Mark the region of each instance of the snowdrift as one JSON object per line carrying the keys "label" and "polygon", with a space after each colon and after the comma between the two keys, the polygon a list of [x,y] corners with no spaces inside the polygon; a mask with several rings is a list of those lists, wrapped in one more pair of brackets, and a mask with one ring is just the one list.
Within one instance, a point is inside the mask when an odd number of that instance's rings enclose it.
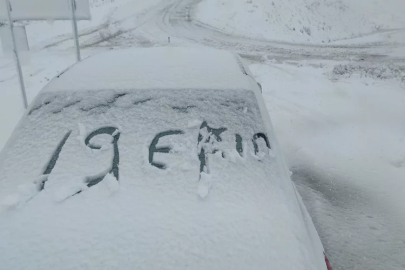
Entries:
{"label": "snowdrift", "polygon": [[405,19],[403,15],[405,8],[405,1],[399,0],[295,0],[203,0],[199,5],[196,11],[196,18],[202,22],[231,33],[272,40],[305,43],[327,43],[337,40],[352,38],[383,30],[401,28],[405,27]]}

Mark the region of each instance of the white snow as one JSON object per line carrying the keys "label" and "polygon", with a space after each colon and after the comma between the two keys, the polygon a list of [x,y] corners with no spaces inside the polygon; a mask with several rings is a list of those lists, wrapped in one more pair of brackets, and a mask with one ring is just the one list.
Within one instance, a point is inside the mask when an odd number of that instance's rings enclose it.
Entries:
{"label": "white snow", "polygon": [[[177,1],[173,0],[90,0],[92,21],[79,21],[80,40],[83,58],[114,48],[167,46],[198,47],[207,46],[235,51],[256,62],[251,68],[262,85],[265,99],[296,184],[316,225],[334,269],[352,269],[395,270],[403,268],[402,258],[404,253],[404,207],[403,195],[404,163],[403,128],[404,110],[403,87],[397,67],[403,63],[405,36],[402,0],[283,1],[279,0],[269,1],[260,0],[220,1],[210,11],[208,5],[215,2],[206,0],[197,9],[195,0]],[[75,62],[70,21],[41,22],[23,22],[26,27],[31,51],[24,61],[23,70],[30,102],[48,81]],[[3,56],[0,48],[0,150],[23,114],[15,68],[11,59]],[[37,187],[43,177],[41,167],[33,179],[19,179],[30,183],[16,186],[0,199],[11,215],[37,194]],[[103,181],[82,194],[91,194],[80,211],[84,215],[92,210],[86,206],[96,201],[113,199],[125,191],[121,185],[117,193],[110,193]],[[100,227],[97,234],[89,229],[85,231],[117,245],[111,246],[112,253],[93,260],[114,263],[114,254],[118,249],[120,235],[107,235]],[[84,148],[89,158],[99,154],[103,173],[111,160],[111,151],[92,150],[84,145],[85,136],[93,127],[82,122],[88,129],[83,134],[81,152]],[[172,136],[173,141],[160,141],[173,146],[173,155],[183,155],[184,145],[194,145],[194,141]],[[189,165],[164,154],[157,154],[155,159],[187,172]],[[183,125],[196,139],[203,119],[196,115]],[[60,238],[74,245],[81,239],[78,232],[83,230],[68,220],[66,226],[71,228],[76,238]],[[230,163],[243,164],[242,157],[234,149],[227,155]],[[205,199],[199,198],[197,182],[190,190],[201,200],[209,201],[216,186],[216,181]],[[58,224],[67,222],[48,217],[55,229],[46,234],[58,235]],[[148,157],[149,138],[138,153]],[[77,133],[68,140],[78,143],[79,131],[77,125],[71,127]],[[189,156],[198,164],[197,149],[193,149]],[[56,138],[46,153],[51,153],[61,138]],[[146,167],[145,171],[159,173],[159,169]],[[21,224],[32,224],[32,214]],[[381,79],[375,74],[387,75],[393,79]],[[123,98],[114,103],[129,106]],[[103,119],[104,123],[114,124],[118,121]],[[100,204],[108,214],[109,204]],[[299,44],[294,43],[318,43],[323,46]],[[156,204],[163,202],[161,196],[156,196]],[[145,158],[139,163],[147,165],[149,160]],[[335,66],[335,71],[344,71],[342,76],[333,72]],[[287,42],[269,42],[265,40],[279,40]],[[311,31],[311,36],[305,31],[304,26]],[[243,157],[249,159],[253,156],[249,153]],[[31,170],[29,166],[18,171]],[[69,199],[57,204],[63,206]],[[50,195],[48,202],[55,203]],[[76,204],[69,210],[76,211]],[[324,46],[330,40],[332,46]],[[123,137],[125,130],[119,127]],[[330,27],[322,29],[324,23]],[[392,66],[387,60],[395,61]]]}
{"label": "white snow", "polygon": [[130,49],[116,51],[112,50],[89,58],[74,66],[57,78],[53,79],[44,89],[44,91],[67,91],[90,90],[105,90],[109,89],[122,90],[150,89],[249,89],[250,78],[242,73],[239,66],[235,55],[227,51],[207,49],[175,48],[163,47],[162,48]]}
{"label": "white snow", "polygon": [[213,176],[204,172],[202,172],[201,175],[200,180],[198,184],[198,194],[202,199],[206,198],[209,193],[210,188],[211,189],[214,179],[213,181]]}
{"label": "white snow", "polygon": [[[23,58],[23,72],[29,103],[42,88],[54,77],[75,63],[75,53],[72,37],[72,26],[70,21],[55,21],[52,25],[43,21],[22,22],[26,27],[31,53]],[[90,50],[81,49],[82,58],[107,50],[104,48],[93,48],[99,44],[106,44],[118,32],[125,32],[135,28],[148,17],[148,11],[159,3],[159,0],[90,0],[92,21],[79,21],[80,43],[82,47],[93,46]],[[24,112],[20,90],[12,57],[7,55],[2,55],[1,42],[0,43],[0,89],[1,93],[0,104],[0,122],[1,126],[0,139],[0,149],[3,147]],[[100,30],[110,34],[106,37],[100,36]],[[144,41],[140,40],[139,44]]]}
{"label": "white snow", "polygon": [[[13,141],[4,148],[0,156],[0,199],[10,194],[18,194],[18,185],[29,185],[38,187],[37,180],[53,160],[54,166],[44,183],[44,190],[39,190],[28,200],[19,200],[19,196],[9,197],[0,207],[0,259],[2,267],[9,269],[43,268],[48,269],[84,269],[88,268],[107,269],[180,269],[192,265],[194,269],[227,269],[266,268],[269,264],[274,269],[325,269],[321,246],[314,247],[296,200],[294,187],[285,179],[274,155],[270,155],[265,144],[260,144],[261,160],[254,159],[253,135],[266,130],[254,92],[241,90],[148,90],[42,92],[36,99],[30,112],[13,135]],[[117,153],[114,146],[105,151],[93,150],[90,155],[77,138],[85,130],[92,132],[102,127],[120,127],[120,134],[109,132],[117,137]],[[90,134],[86,134],[87,149],[115,143],[104,133],[88,139]],[[228,158],[228,152],[236,152],[235,134],[239,134],[245,143],[244,158]],[[200,174],[199,143],[204,151],[209,170]],[[87,181],[104,175],[102,181],[88,188]],[[183,132],[163,135],[162,140],[154,141],[159,133],[179,130]],[[188,124],[196,119],[205,119],[201,126]],[[118,154],[119,180],[113,168]],[[157,150],[174,145],[173,151],[161,153]],[[150,149],[155,141],[156,155],[150,156]],[[72,130],[64,145],[60,141]],[[167,168],[159,168],[154,164],[162,164]]]}
{"label": "white snow", "polygon": [[[405,252],[405,203],[403,194],[405,190],[405,142],[404,138],[405,130],[405,92],[398,78],[371,78],[354,74],[350,77],[335,77],[333,72],[336,62],[330,61],[310,61],[305,65],[293,61],[286,63],[253,64],[249,67],[263,87],[263,94],[277,134],[293,174],[294,179],[319,232],[332,265],[339,269],[354,269],[358,264],[364,269],[401,269]],[[334,77],[335,81],[331,81],[328,77]]]}
{"label": "white snow", "polygon": [[357,37],[376,32],[381,30],[403,28],[405,24],[405,18],[403,14],[405,10],[405,0],[330,0],[324,1],[314,0],[205,0],[199,4],[197,11],[197,19],[204,23],[234,35],[243,35],[251,37],[278,41],[312,43],[328,43],[332,41]]}
{"label": "white snow", "polygon": [[199,126],[201,125],[203,121],[196,119],[194,120],[189,121],[188,126],[188,128],[190,128],[194,127]]}
{"label": "white snow", "polygon": [[58,175],[50,175],[47,180],[44,187],[44,192],[48,194],[56,202],[61,202],[72,196],[78,192],[87,189],[87,187],[84,182],[85,182],[85,177],[81,176],[82,175],[75,176],[71,174],[60,174]]}

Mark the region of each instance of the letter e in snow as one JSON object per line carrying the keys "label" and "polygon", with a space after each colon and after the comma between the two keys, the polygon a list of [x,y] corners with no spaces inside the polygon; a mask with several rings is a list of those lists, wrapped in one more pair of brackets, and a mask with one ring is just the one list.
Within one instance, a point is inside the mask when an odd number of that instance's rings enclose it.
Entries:
{"label": "letter e in snow", "polygon": [[171,130],[163,132],[157,134],[152,141],[149,148],[149,162],[151,165],[156,167],[160,169],[166,169],[166,165],[161,163],[158,163],[153,161],[154,153],[169,153],[171,149],[170,147],[165,147],[157,148],[157,145],[159,141],[159,139],[165,136],[174,135],[184,134],[184,132],[180,130]]}

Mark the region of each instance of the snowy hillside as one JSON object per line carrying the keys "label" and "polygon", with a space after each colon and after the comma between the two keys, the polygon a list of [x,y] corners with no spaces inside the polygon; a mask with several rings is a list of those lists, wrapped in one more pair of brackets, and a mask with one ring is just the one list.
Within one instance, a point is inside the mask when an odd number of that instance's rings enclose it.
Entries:
{"label": "snowy hillside", "polygon": [[197,11],[197,18],[202,22],[231,33],[272,40],[292,42],[319,43],[328,43],[336,40],[352,38],[374,32],[379,30],[401,28],[405,28],[405,0],[399,0],[282,0],[204,0],[199,5]]}
{"label": "snowy hillside", "polygon": [[293,172],[292,177],[316,225],[334,269],[400,270],[403,264],[405,233],[405,205],[403,197],[405,186],[405,127],[405,92],[395,80],[384,79],[377,81],[364,74],[360,77],[357,73],[350,77],[342,77],[337,81],[331,81],[325,74],[325,70],[333,68],[326,61],[320,65],[313,61],[296,66],[274,61],[264,64],[254,64],[249,66],[256,78],[263,86],[263,95],[273,120],[276,132],[285,154],[290,168]]}

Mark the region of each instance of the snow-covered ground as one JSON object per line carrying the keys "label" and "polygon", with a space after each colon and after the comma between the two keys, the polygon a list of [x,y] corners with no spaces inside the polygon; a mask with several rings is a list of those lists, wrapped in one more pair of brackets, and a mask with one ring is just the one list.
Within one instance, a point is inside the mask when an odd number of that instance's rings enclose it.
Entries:
{"label": "snow-covered ground", "polygon": [[405,249],[405,206],[404,202],[405,180],[405,110],[403,105],[405,101],[405,89],[400,87],[400,82],[396,80],[377,80],[365,77],[361,78],[356,74],[349,78],[341,78],[337,81],[329,80],[335,63],[309,61],[301,67],[302,63],[277,63],[253,64],[251,68],[264,90],[264,97],[274,123],[275,129],[286,156],[296,184],[317,227],[331,261],[336,269],[402,269]]}
{"label": "snow-covered ground", "polygon": [[[403,16],[405,1],[399,0],[349,1],[275,0],[271,1],[259,0],[216,1],[210,0],[166,0],[162,1],[122,0],[109,1],[91,0],[92,21],[79,23],[83,57],[113,48],[134,46],[138,47],[167,46],[167,36],[171,37],[171,46],[205,46],[233,50],[251,62],[251,68],[258,81],[263,84],[263,94],[281,144],[293,174],[293,178],[316,225],[334,269],[404,269],[405,265],[401,260],[405,255],[405,136],[405,70],[405,17]],[[75,62],[73,43],[70,37],[71,22],[34,22],[27,25],[31,54],[24,70],[29,100],[33,99],[43,86],[54,76]],[[23,112],[14,67],[11,60],[3,56],[0,60],[0,150]],[[319,45],[304,45],[300,43],[323,44]]]}
{"label": "snow-covered ground", "polygon": [[405,1],[401,0],[330,0],[326,1],[316,0],[206,0],[199,3],[197,19],[202,22],[232,34],[246,35],[252,37],[278,41],[312,43],[329,43],[337,40],[353,38],[388,29],[404,28],[405,24]]}

